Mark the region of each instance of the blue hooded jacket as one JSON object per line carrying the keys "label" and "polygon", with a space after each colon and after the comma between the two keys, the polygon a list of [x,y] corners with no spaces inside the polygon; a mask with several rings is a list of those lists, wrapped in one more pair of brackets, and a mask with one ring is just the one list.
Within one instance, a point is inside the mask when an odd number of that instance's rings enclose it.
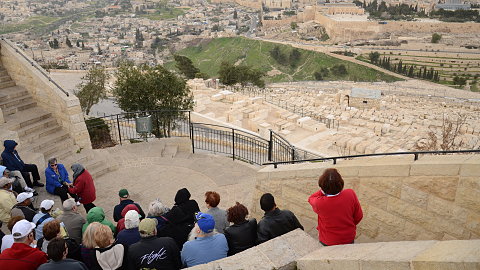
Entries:
{"label": "blue hooded jacket", "polygon": [[69,179],[69,177],[68,173],[63,164],[57,164],[58,168],[59,175],[57,175],[53,169],[49,166],[45,169],[46,185],[46,189],[50,194],[54,194],[54,191],[56,187],[61,187],[63,182],[71,183]]}
{"label": "blue hooded jacket", "polygon": [[19,171],[23,171],[25,163],[22,161],[18,153],[14,148],[19,144],[13,140],[5,140],[4,143],[5,150],[2,152],[1,156],[3,161],[3,165],[6,166],[8,170],[13,171],[17,170]]}

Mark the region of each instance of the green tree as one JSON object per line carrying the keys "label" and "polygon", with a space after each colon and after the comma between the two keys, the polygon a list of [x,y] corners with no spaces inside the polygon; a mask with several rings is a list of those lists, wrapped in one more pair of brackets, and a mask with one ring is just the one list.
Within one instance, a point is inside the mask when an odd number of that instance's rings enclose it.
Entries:
{"label": "green tree", "polygon": [[431,43],[438,43],[441,39],[442,37],[443,36],[437,33],[433,33],[435,34],[432,34]]}
{"label": "green tree", "polygon": [[153,133],[158,137],[170,136],[171,129],[175,126],[175,119],[183,115],[179,110],[191,110],[193,107],[193,96],[184,79],[167,70],[162,65],[150,66],[145,64],[137,67],[128,62],[123,62],[119,66],[115,75],[116,80],[113,91],[119,106],[123,111],[131,112],[146,111],[163,111],[163,113],[156,113],[152,114],[153,122]]}
{"label": "green tree", "polygon": [[139,48],[143,47],[143,43],[144,39],[143,35],[139,30],[137,27],[135,34],[135,43],[137,48]]}
{"label": "green tree", "polygon": [[316,72],[315,71],[313,75],[315,79],[315,80],[320,81],[324,79],[321,72],[317,71]]}
{"label": "green tree", "polygon": [[291,22],[290,26],[292,30],[294,30],[298,28],[298,24],[295,22]]}
{"label": "green tree", "polygon": [[375,51],[376,52],[370,52],[369,55],[369,59],[372,64],[377,64],[380,58],[380,56],[379,52]]}
{"label": "green tree", "polygon": [[295,48],[290,52],[289,61],[290,65],[292,68],[296,67],[296,66],[300,60],[301,56],[301,51],[296,48]]}
{"label": "green tree", "polygon": [[196,77],[196,75],[200,73],[200,70],[196,67],[194,65],[192,61],[188,57],[180,55],[174,55],[174,58],[176,62],[176,68],[188,79],[192,79]]}
{"label": "green tree", "polygon": [[262,88],[266,85],[262,78],[265,74],[264,72],[254,69],[251,66],[245,65],[236,66],[230,63],[226,62],[222,62],[220,66],[219,75],[220,82],[226,85],[234,85],[240,83],[243,87],[249,83],[253,83],[252,84]]}
{"label": "green tree", "polygon": [[106,83],[109,77],[109,75],[103,67],[99,66],[93,66],[83,78],[82,76],[82,81],[77,87],[78,90],[75,93],[79,99],[82,110],[86,115],[88,115],[92,106],[98,103],[102,99],[106,98]]}
{"label": "green tree", "polygon": [[348,74],[348,72],[344,64],[340,64],[333,66],[331,69],[332,73],[337,76],[344,76]]}

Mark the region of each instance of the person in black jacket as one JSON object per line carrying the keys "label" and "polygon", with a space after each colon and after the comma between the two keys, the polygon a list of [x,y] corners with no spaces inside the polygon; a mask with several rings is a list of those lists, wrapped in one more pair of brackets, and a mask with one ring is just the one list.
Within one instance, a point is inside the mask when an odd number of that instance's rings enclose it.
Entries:
{"label": "person in black jacket", "polygon": [[[26,164],[20,157],[18,153],[15,149],[18,143],[13,140],[5,140],[4,143],[5,150],[2,152],[1,156],[3,161],[3,165],[10,171],[20,171],[28,187],[32,188],[35,186],[42,187],[45,185],[39,182],[40,177],[37,166],[34,164]],[[32,173],[33,183],[30,177],[30,173]]]}
{"label": "person in black jacket", "polygon": [[263,218],[259,222],[257,228],[257,233],[258,243],[262,243],[271,239],[289,232],[298,228],[304,229],[296,217],[291,211],[287,210],[281,210],[276,207],[275,201],[273,195],[269,193],[264,193],[260,199],[260,203],[261,209],[265,211]]}
{"label": "person in black jacket", "polygon": [[230,256],[243,251],[256,245],[257,237],[257,223],[256,219],[245,220],[248,213],[248,209],[242,204],[236,201],[236,205],[231,207],[227,211],[227,221],[234,224],[224,229],[224,234],[227,240],[229,248],[228,252],[228,256]]}
{"label": "person in black jacket", "polygon": [[188,223],[193,224],[195,223],[195,214],[200,211],[198,204],[195,200],[190,200],[191,195],[187,188],[183,188],[179,190],[178,190],[175,197],[175,205],[173,206],[178,206],[183,212],[187,217],[187,219]]}
{"label": "person in black jacket", "polygon": [[178,247],[173,239],[169,237],[156,237],[156,219],[146,218],[140,222],[139,229],[141,240],[129,247],[127,258],[129,270],[144,269],[158,269],[173,270],[180,269],[181,265],[180,252]]}
{"label": "person in black jacket", "polygon": [[120,203],[114,207],[113,216],[115,222],[117,222],[124,217],[121,215],[122,211],[126,206],[130,204],[134,204],[138,209],[141,216],[141,219],[145,218],[146,216],[140,205],[136,203],[132,200],[130,198],[129,193],[127,189],[121,189],[119,192]]}

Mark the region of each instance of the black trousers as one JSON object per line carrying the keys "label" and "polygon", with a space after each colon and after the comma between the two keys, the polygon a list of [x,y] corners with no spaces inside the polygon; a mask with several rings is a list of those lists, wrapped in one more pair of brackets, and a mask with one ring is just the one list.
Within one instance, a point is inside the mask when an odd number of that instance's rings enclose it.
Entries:
{"label": "black trousers", "polygon": [[69,193],[68,191],[68,187],[63,185],[60,187],[56,187],[54,191],[54,194],[59,196],[61,199],[62,203],[66,200],[68,199],[68,194],[77,201],[78,200],[78,196],[75,194]]}
{"label": "black trousers", "polygon": [[86,211],[88,213],[91,208],[96,207],[93,203],[89,203],[87,204],[83,204]]}
{"label": "black trousers", "polygon": [[[37,166],[34,164],[26,164],[25,163],[24,168],[21,172],[22,175],[28,187],[33,188],[33,183],[34,182],[37,182],[40,180],[40,177]],[[30,172],[32,175],[33,181],[31,181]]]}

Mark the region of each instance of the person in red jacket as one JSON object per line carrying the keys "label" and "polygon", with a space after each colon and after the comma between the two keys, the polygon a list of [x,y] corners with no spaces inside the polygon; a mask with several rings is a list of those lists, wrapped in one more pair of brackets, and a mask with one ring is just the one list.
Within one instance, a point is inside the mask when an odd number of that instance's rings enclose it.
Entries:
{"label": "person in red jacket", "polygon": [[358,199],[355,193],[352,189],[347,189],[343,190],[344,182],[341,176],[335,168],[325,169],[325,171],[318,181],[320,190],[314,193],[309,197],[308,201],[312,207],[314,212],[318,214],[318,223],[319,239],[320,243],[326,246],[334,245],[349,244],[353,244],[356,234],[356,225],[360,222],[363,217],[363,213]]}
{"label": "person in red jacket", "polygon": [[24,219],[17,222],[12,229],[12,234],[14,239],[14,243],[11,248],[5,249],[0,255],[0,269],[17,270],[35,270],[42,264],[46,263],[48,260],[46,254],[37,248],[33,248],[29,245],[35,240],[33,231],[36,226],[35,224]]}
{"label": "person in red jacket", "polygon": [[94,182],[90,173],[80,164],[76,163],[71,166],[73,173],[73,184],[69,184],[68,192],[79,196],[79,202],[83,204],[87,213],[92,208],[96,206],[92,202],[95,201],[96,197]]}

